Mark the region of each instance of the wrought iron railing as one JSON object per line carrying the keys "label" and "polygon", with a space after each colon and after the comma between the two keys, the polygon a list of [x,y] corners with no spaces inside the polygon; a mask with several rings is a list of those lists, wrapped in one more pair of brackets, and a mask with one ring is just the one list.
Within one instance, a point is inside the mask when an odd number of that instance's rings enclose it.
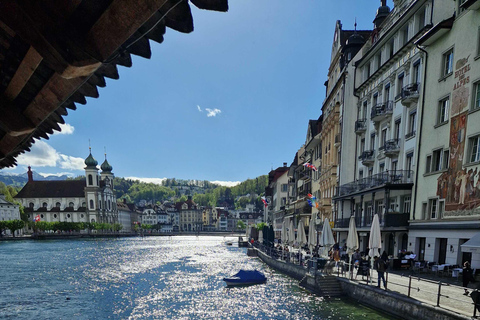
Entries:
{"label": "wrought iron railing", "polygon": [[392,113],[393,111],[393,102],[391,101],[387,101],[385,102],[379,103],[373,107],[372,106],[371,114],[371,118],[373,121],[376,117],[381,116],[387,115]]}
{"label": "wrought iron railing", "polygon": [[412,83],[402,88],[401,93],[401,99],[414,98],[418,98],[420,90],[420,83]]}
{"label": "wrought iron railing", "polygon": [[399,149],[399,139],[392,139],[386,141],[383,146],[380,147],[379,150],[386,152],[398,151]]}
{"label": "wrought iron railing", "polygon": [[387,184],[406,184],[413,183],[413,171],[407,170],[396,170],[394,171],[387,171],[367,177],[339,186],[337,190],[337,194],[339,197],[347,195],[372,188],[373,188]]}
{"label": "wrought iron railing", "polygon": [[367,126],[367,120],[365,119],[358,119],[360,120],[356,120],[355,125],[355,131],[358,132],[362,132],[366,130]]}

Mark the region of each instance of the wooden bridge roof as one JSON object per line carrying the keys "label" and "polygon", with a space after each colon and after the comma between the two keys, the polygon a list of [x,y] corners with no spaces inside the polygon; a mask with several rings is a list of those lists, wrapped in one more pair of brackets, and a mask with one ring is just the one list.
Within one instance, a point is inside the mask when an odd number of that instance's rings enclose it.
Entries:
{"label": "wooden bridge roof", "polygon": [[[17,155],[29,151],[36,138],[50,139],[47,135],[60,130],[59,124],[63,124],[69,110],[75,110],[79,104],[86,104],[86,96],[96,98],[100,95],[96,87],[106,87],[106,78],[119,79],[117,65],[132,67],[131,53],[146,58],[151,58],[150,40],[161,43],[167,27],[183,33],[190,33],[194,30],[189,0],[15,0],[17,1],[0,1],[0,168],[15,166]],[[228,0],[190,0],[192,4],[201,9],[224,11],[228,11]]]}

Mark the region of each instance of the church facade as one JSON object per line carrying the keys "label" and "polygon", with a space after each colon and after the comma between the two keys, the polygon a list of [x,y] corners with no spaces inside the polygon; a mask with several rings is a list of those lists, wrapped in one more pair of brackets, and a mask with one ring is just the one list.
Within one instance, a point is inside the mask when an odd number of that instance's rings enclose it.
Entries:
{"label": "church facade", "polygon": [[40,216],[40,221],[55,222],[87,222],[110,223],[118,223],[118,213],[113,181],[114,181],[113,169],[106,159],[100,167],[101,171],[99,174],[98,163],[90,153],[85,162],[85,180],[49,181],[34,181],[32,172],[30,166],[28,169],[28,182],[23,188],[15,197],[25,208],[25,212],[29,214],[29,219],[33,220],[36,216]]}

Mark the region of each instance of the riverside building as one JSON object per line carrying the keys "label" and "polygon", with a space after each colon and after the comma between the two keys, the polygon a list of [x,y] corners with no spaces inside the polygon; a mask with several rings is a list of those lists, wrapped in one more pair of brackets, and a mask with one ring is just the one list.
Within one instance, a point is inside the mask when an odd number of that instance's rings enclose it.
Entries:
{"label": "riverside building", "polygon": [[85,162],[85,180],[47,181],[34,181],[32,172],[30,167],[28,167],[28,182],[15,197],[24,206],[30,220],[39,214],[41,221],[55,222],[85,222],[118,223],[118,213],[116,203],[116,197],[114,193],[114,176],[112,172],[113,169],[106,159],[101,166],[102,173],[98,174],[97,162],[90,153]]}
{"label": "riverside building", "polygon": [[271,196],[272,200],[270,205],[269,203],[269,211],[272,215],[271,219],[276,237],[276,238],[280,238],[287,200],[288,192],[288,172],[289,168],[286,163],[283,163],[283,166],[269,172],[268,179],[269,184],[266,190],[267,197],[271,192]]}
{"label": "riverside building", "polygon": [[412,188],[415,180],[418,119],[418,111],[421,107],[424,87],[422,80],[425,73],[425,54],[414,43],[425,34],[435,22],[443,19],[446,3],[434,2],[440,9],[433,11],[433,1],[409,0],[396,0],[392,11],[383,0],[374,20],[374,29],[370,38],[362,49],[361,57],[355,64],[355,86],[353,94],[358,98],[355,127],[356,137],[348,136],[341,139],[356,139],[356,158],[354,179],[339,186],[335,199],[337,204],[340,218],[338,225],[348,229],[348,218],[354,214],[360,237],[360,250],[365,251],[368,246],[368,234],[374,214],[378,214],[382,232],[383,249],[387,254],[396,256],[398,252],[409,248],[408,231],[408,223],[412,207]]}
{"label": "riverside building", "polygon": [[467,249],[462,252],[462,246],[477,233],[480,227],[480,85],[480,1],[463,1],[450,2],[448,7],[441,7],[445,12],[444,19],[436,21],[432,28],[416,42],[428,55],[424,86],[426,93],[424,97],[425,101],[419,110],[422,116],[420,125],[417,132],[420,140],[418,146],[418,163],[416,175],[414,207],[410,222],[409,248],[417,253],[419,260],[427,260],[445,264],[460,265],[466,260],[471,261],[472,268],[480,268],[480,254]]}

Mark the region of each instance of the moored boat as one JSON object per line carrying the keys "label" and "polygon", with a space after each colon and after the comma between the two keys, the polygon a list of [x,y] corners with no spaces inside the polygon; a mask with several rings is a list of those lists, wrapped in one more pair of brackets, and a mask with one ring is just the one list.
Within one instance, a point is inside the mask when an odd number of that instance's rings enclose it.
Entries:
{"label": "moored boat", "polygon": [[242,239],[244,238],[240,236],[238,239],[238,247],[248,247],[248,241]]}
{"label": "moored boat", "polygon": [[257,270],[243,270],[242,268],[239,272],[232,276],[224,278],[223,281],[225,281],[228,286],[244,286],[265,283],[267,279],[264,274]]}

